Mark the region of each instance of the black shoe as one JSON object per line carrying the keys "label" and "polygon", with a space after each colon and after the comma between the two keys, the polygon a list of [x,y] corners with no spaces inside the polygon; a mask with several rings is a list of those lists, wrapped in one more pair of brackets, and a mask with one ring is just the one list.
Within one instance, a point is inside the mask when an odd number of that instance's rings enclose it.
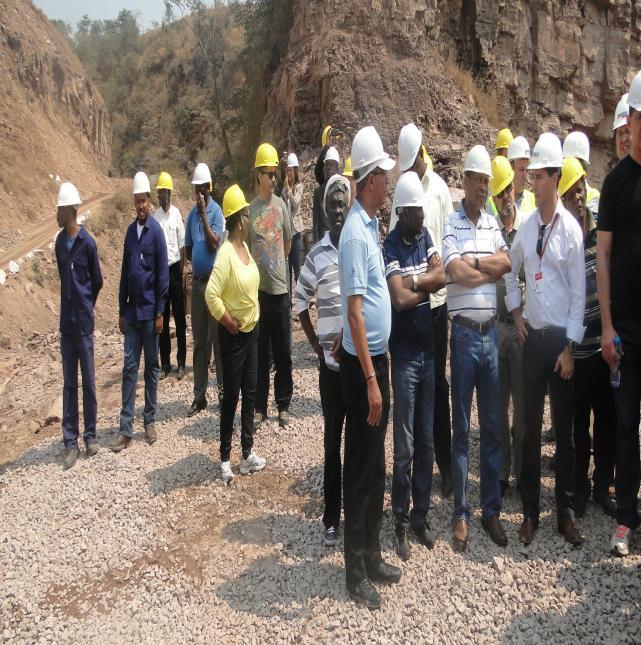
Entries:
{"label": "black shoe", "polygon": [[77,446],[65,449],[63,460],[63,470],[67,470],[74,466],[77,460],[79,454],[79,450]]}
{"label": "black shoe", "polygon": [[379,609],[381,605],[381,597],[369,579],[365,578],[352,588],[348,585],[347,590],[351,599],[361,604],[370,609]]}
{"label": "black shoe", "polygon": [[207,408],[207,399],[205,398],[199,401],[194,399],[189,409],[187,416],[188,418],[193,416],[203,410]]}
{"label": "black shoe", "polygon": [[408,530],[400,526],[397,526],[395,530],[395,535],[397,543],[396,551],[398,556],[404,561],[409,560],[411,552],[410,544],[408,538]]}
{"label": "black shoe", "polygon": [[616,513],[616,503],[609,494],[607,490],[605,491],[596,491],[596,489],[593,493],[593,499],[596,504],[599,505],[605,514],[611,517],[615,517]]}
{"label": "black shoe", "polygon": [[575,524],[574,520],[567,519],[558,523],[558,530],[563,536],[566,542],[570,543],[573,547],[580,547],[583,543],[583,538]]}
{"label": "black shoe", "polygon": [[451,474],[446,474],[441,476],[441,497],[444,499],[451,497],[453,490],[453,486]]}
{"label": "black shoe", "polygon": [[584,517],[586,509],[587,503],[587,495],[580,493],[576,493],[574,501],[574,508],[575,516],[579,518]]}
{"label": "black shoe", "polygon": [[169,366],[163,366],[161,369],[158,379],[159,381],[164,379],[169,376],[169,375],[171,371],[171,367]]}
{"label": "black shoe", "polygon": [[430,532],[429,528],[426,524],[425,526],[418,528],[413,528],[412,531],[414,537],[417,541],[428,549],[432,549],[434,545],[434,541]]}
{"label": "black shoe", "polygon": [[184,377],[185,373],[185,367],[183,366],[178,366],[176,377],[176,378],[179,382]]}
{"label": "black shoe", "polygon": [[508,543],[508,540],[500,521],[498,513],[488,518],[482,518],[481,522],[482,526],[496,545],[502,547],[506,547]]}
{"label": "black shoe", "polygon": [[371,568],[368,568],[368,577],[372,582],[387,583],[396,583],[400,581],[401,577],[401,569],[382,560],[378,564]]}
{"label": "black shoe", "polygon": [[509,488],[509,482],[501,479],[500,484],[500,492],[501,498],[504,498],[505,494]]}
{"label": "black shoe", "polygon": [[267,420],[267,414],[263,412],[256,410],[255,409],[254,418],[254,425],[255,429],[258,429],[262,424],[264,422]]}

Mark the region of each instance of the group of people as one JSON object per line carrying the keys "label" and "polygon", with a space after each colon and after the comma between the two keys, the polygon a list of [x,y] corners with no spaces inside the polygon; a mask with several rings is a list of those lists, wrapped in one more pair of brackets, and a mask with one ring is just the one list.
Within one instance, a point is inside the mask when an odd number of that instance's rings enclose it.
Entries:
{"label": "group of people", "polygon": [[[391,499],[398,557],[411,558],[411,539],[429,550],[435,541],[429,523],[434,460],[440,472],[442,496],[453,495],[452,546],[465,552],[470,537],[469,448],[473,394],[476,390],[480,443],[480,524],[495,544],[506,547],[509,539],[500,521],[501,504],[513,474],[524,511],[517,539],[529,546],[540,524],[541,440],[545,396],[549,396],[555,443],[555,493],[558,531],[569,544],[580,546],[583,539],[574,519],[584,514],[589,497],[618,522],[609,547],[615,555],[627,556],[633,531],[638,527],[641,306],[633,268],[641,258],[641,71],[617,107],[613,125],[618,163],[606,178],[601,194],[588,184],[589,140],[581,131],[568,134],[563,144],[553,132],[542,133],[531,151],[527,138],[499,131],[493,161],[484,145],[473,146],[462,167],[464,197],[455,211],[446,183],[435,173],[420,130],[412,122],[403,127],[397,140],[400,176],[394,188],[389,232],[382,242],[377,214],[387,199],[389,174],[396,165],[372,125],[357,131],[343,169],[337,147],[344,135],[327,126],[315,174],[312,233],[316,242],[300,267],[301,206],[304,194],[295,153],[279,158],[273,145],[261,143],[255,157],[255,197],[250,204],[238,184],[226,189],[221,209],[211,196],[211,176],[206,164],[197,164],[193,178],[196,202],[183,228],[181,214],[171,203],[172,177],[161,172],[157,185],[160,208],[152,216],[150,179],[140,171],[132,181],[136,218],[126,232],[120,286],[120,329],[125,338],[120,433],[110,448],[118,453],[131,443],[137,374],[142,350],[145,355],[144,432],[149,444],[157,441],[154,426],[158,374],[170,375],[169,314],[174,312],[177,342],[177,379],[184,375],[186,349],[182,280],[184,259],[191,260],[194,397],[188,417],[206,408],[207,370],[213,346],[219,390],[221,478],[228,484],[234,478],[230,460],[234,417],[241,394],[241,474],[264,469],[266,461],[253,450],[255,431],[267,417],[272,362],[279,424],[287,427],[292,393],[291,304],[319,361],[319,386],[324,422],[324,541],[335,545],[343,506],[346,583],[350,597],[374,609],[382,603],[374,582],[398,583],[402,569],[382,560],[380,539],[385,481],[385,438],[393,393],[393,470]],[[64,467],[72,466],[78,455],[77,364],[82,365],[86,455],[95,455],[96,398],[93,371],[93,308],[102,284],[95,242],[75,221],[80,198],[73,184],[59,188],[56,252],[61,280],[61,347],[64,371]],[[591,451],[595,455],[592,484],[588,478]],[[450,382],[446,377],[449,326]],[[309,313],[313,302],[317,312],[315,326]],[[344,464],[340,459],[344,425]],[[614,483],[616,503],[608,492]]]}

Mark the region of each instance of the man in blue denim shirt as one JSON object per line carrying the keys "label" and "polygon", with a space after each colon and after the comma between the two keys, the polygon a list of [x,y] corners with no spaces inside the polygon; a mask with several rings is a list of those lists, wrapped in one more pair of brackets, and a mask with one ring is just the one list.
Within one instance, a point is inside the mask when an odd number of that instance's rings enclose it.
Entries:
{"label": "man in blue denim shirt", "polygon": [[[392,485],[392,508],[396,523],[397,554],[405,561],[411,556],[408,535],[410,527],[417,541],[427,548],[433,548],[433,540],[429,530],[428,519],[434,458],[434,440],[433,431],[435,378],[434,363],[434,339],[430,301],[430,295],[445,285],[445,271],[428,231],[424,226],[424,193],[421,181],[415,172],[409,171],[402,175],[396,185],[394,200],[398,222],[384,242],[383,251],[386,264],[386,276],[392,304],[392,327],[390,343],[392,387],[394,395],[393,430],[394,438],[394,461]],[[411,493],[413,508],[409,511]]]}
{"label": "man in blue denim shirt", "polygon": [[151,446],[157,438],[154,426],[157,396],[159,335],[162,331],[164,310],[168,291],[169,278],[167,256],[167,248],[162,228],[150,214],[151,208],[149,178],[139,171],[134,178],[133,185],[134,200],[137,217],[128,228],[125,238],[119,293],[119,327],[125,338],[122,392],[122,406],[120,418],[120,434],[110,447],[112,451],[119,452],[130,445],[132,439],[136,386],[141,353],[144,350],[145,364],[144,378],[145,384],[145,403],[143,419],[146,439]]}
{"label": "man in blue denim shirt", "polygon": [[62,229],[55,241],[55,253],[61,285],[60,326],[60,345],[63,367],[63,413],[62,426],[65,449],[62,468],[67,469],[74,465],[78,456],[79,417],[78,412],[78,363],[81,369],[83,393],[84,440],[87,457],[93,456],[99,451],[96,439],[97,408],[94,357],[94,307],[103,282],[95,241],[84,228],[77,224],[77,208],[81,203],[78,191],[72,183],[64,182],[60,188],[57,204],[57,223]]}

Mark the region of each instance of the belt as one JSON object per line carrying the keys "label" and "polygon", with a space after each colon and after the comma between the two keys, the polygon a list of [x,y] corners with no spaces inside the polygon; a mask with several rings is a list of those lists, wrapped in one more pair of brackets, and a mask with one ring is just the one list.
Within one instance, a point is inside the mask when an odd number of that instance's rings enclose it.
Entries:
{"label": "belt", "polygon": [[195,280],[202,283],[207,282],[209,280],[211,273],[204,276],[193,276],[193,280]]}
{"label": "belt", "polygon": [[566,329],[562,327],[558,326],[549,326],[537,329],[534,328],[527,324],[527,328],[528,334],[531,334],[539,336],[542,338],[551,337],[559,338],[559,336],[565,338],[566,334]]}
{"label": "belt", "polygon": [[455,322],[459,325],[470,329],[479,333],[483,334],[487,332],[493,327],[495,323],[495,319],[493,318],[485,322],[478,322],[460,315],[456,315],[458,316],[453,317],[453,322]]}
{"label": "belt", "polygon": [[497,321],[507,325],[513,325],[514,323],[513,317],[509,315],[508,316],[498,315],[497,314],[496,319]]}

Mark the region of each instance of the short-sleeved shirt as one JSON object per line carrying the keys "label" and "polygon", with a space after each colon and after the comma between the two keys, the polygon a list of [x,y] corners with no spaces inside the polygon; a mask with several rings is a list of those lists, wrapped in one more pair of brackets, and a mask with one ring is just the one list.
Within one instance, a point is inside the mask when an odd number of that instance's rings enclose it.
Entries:
{"label": "short-sleeved shirt", "polygon": [[614,325],[622,321],[641,322],[641,284],[637,269],[641,264],[641,166],[628,154],[608,174],[604,182],[600,199],[597,225],[598,231],[612,232],[611,271],[610,275],[611,287],[611,308]]}
{"label": "short-sleeved shirt", "polygon": [[[194,277],[206,277],[211,273],[216,257],[217,249],[212,249],[207,239],[202,221],[195,205],[189,212],[186,224],[184,246],[192,248],[191,257],[192,268]],[[209,196],[205,210],[211,230],[221,239],[224,228],[224,220],[221,207]]]}
{"label": "short-sleeved shirt", "polygon": [[352,355],[357,356],[348,320],[348,297],[357,295],[363,297],[362,314],[366,330],[369,355],[380,355],[386,353],[391,329],[391,303],[384,272],[384,262],[378,236],[378,217],[370,218],[359,202],[355,200],[344,224],[339,242],[339,271],[343,325],[343,348]]}
{"label": "short-sleeved shirt", "polygon": [[[397,359],[405,360],[414,359],[420,354],[430,358],[433,354],[434,348],[430,296],[412,309],[399,312],[392,308],[392,326],[389,344],[392,360]],[[386,279],[398,274],[402,278],[425,273],[430,259],[436,252],[429,232],[424,228],[419,236],[409,243],[404,240],[397,224],[387,237],[383,245],[383,252],[386,265]]]}
{"label": "short-sleeved shirt", "polygon": [[284,201],[275,194],[267,201],[256,197],[249,206],[250,233],[249,241],[251,253],[258,267],[260,276],[260,291],[274,295],[281,295],[288,292],[287,279],[287,266],[284,245],[292,239],[291,222],[289,211]]}
{"label": "short-sleeved shirt", "polygon": [[[464,211],[464,199],[458,211],[450,214],[446,222],[443,241],[443,260],[446,270],[449,263],[464,256],[483,258],[491,255],[500,250],[509,251],[501,234],[495,217],[483,209],[475,226]],[[494,317],[496,313],[496,283],[489,283],[470,288],[453,282],[448,275],[447,291],[449,316],[453,318],[460,315],[478,322],[485,322]]]}

